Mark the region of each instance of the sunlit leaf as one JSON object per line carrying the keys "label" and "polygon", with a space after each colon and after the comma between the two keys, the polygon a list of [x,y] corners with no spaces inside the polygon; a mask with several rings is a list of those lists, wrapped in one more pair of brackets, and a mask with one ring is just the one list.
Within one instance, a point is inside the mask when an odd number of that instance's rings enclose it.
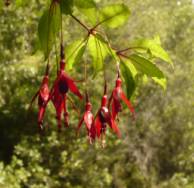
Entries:
{"label": "sunlit leaf", "polygon": [[133,64],[131,60],[130,59],[126,59],[126,58],[122,60],[122,63],[124,63],[130,71],[133,77],[134,79],[138,73],[137,69],[136,68]]}
{"label": "sunlit leaf", "polygon": [[167,81],[166,78],[162,78],[152,77],[153,80],[165,90],[166,90],[167,85]]}
{"label": "sunlit leaf", "polygon": [[115,28],[120,26],[124,24],[128,20],[130,13],[130,12],[127,6],[123,4],[113,4],[115,5],[110,5],[105,7],[101,9],[100,14],[100,22],[104,23],[108,26],[112,28]]}
{"label": "sunlit leaf", "polygon": [[151,77],[165,78],[164,77],[164,76],[162,72],[157,66],[147,59],[141,56],[136,54],[133,54],[129,56],[129,58],[137,70]]}
{"label": "sunlit leaf", "polygon": [[130,70],[126,64],[125,62],[121,61],[120,65],[121,69],[121,73],[125,81],[126,89],[127,93],[127,97],[130,98],[135,90],[136,86],[135,81],[132,74]]}
{"label": "sunlit leaf", "polygon": [[157,36],[154,40],[146,39],[140,39],[134,42],[133,45],[138,48],[138,47],[141,48],[146,49],[144,50],[149,50],[153,56],[157,57],[171,64],[172,66],[173,64],[173,63],[168,54],[161,46],[160,44],[160,40]]}
{"label": "sunlit leaf", "polygon": [[94,25],[97,23],[98,13],[98,12],[95,2],[92,0],[74,0],[75,4],[75,5],[79,10],[88,20],[89,21]]}
{"label": "sunlit leaf", "polygon": [[119,59],[117,55],[115,50],[112,49],[110,45],[108,40],[103,36],[98,33],[97,32],[95,36],[100,42],[101,40],[101,44],[104,46],[104,50],[106,50],[106,51],[115,61],[119,61]]}
{"label": "sunlit leaf", "polygon": [[72,69],[74,65],[80,61],[82,57],[86,47],[86,41],[82,39],[78,40],[77,40],[70,44],[71,45],[66,46],[65,51],[67,64],[66,68],[70,70],[71,69]]}
{"label": "sunlit leaf", "polygon": [[59,32],[61,20],[60,7],[58,3],[53,3],[53,4],[50,9],[45,11],[40,19],[38,27],[38,34],[40,42],[41,48],[44,52],[45,58],[46,60],[49,54],[52,49],[56,37],[58,32]]}
{"label": "sunlit leaf", "polygon": [[91,35],[88,42],[89,51],[92,57],[92,62],[95,75],[100,71],[101,71],[103,67],[104,61],[107,55],[107,50],[104,46],[102,42],[94,36],[92,35]]}

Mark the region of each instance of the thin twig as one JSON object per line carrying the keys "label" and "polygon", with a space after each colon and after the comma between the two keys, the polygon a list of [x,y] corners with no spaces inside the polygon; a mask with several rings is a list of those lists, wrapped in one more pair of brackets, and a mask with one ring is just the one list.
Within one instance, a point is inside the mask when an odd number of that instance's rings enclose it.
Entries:
{"label": "thin twig", "polygon": [[76,17],[72,14],[69,15],[76,21],[84,28],[89,32],[87,33],[90,33],[90,29]]}

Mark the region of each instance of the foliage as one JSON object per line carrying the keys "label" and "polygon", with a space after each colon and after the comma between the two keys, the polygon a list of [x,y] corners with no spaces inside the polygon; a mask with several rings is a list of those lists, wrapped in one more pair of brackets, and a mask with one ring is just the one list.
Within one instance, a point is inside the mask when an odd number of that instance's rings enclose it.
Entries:
{"label": "foliage", "polygon": [[[36,38],[38,22],[46,5],[44,0],[34,1],[29,4],[18,0],[16,5],[12,4],[6,8],[0,5],[0,44],[0,125],[1,129],[0,138],[0,188],[31,187],[104,187],[171,188],[190,188],[194,186],[193,162],[194,140],[193,92],[194,55],[193,18],[194,14],[191,2],[186,0],[180,1],[157,1],[153,0],[137,1],[125,1],[131,12],[129,21],[125,22],[125,26],[116,28],[102,27],[112,42],[111,46],[133,47],[136,42],[140,45],[147,49],[134,49],[136,59],[145,58],[146,63],[154,60],[151,66],[157,76],[163,77],[160,71],[164,71],[168,83],[166,91],[161,90],[147,77],[143,73],[150,73],[150,68],[141,70],[134,62],[134,54],[129,54],[132,58],[133,64],[127,59],[123,58],[122,64],[125,68],[121,69],[127,88],[131,90],[136,87],[133,96],[129,91],[128,95],[134,100],[137,117],[135,122],[131,122],[128,111],[124,109],[120,121],[123,138],[118,141],[110,132],[106,149],[100,149],[98,142],[93,146],[87,145],[84,129],[81,133],[80,137],[76,138],[74,128],[78,122],[76,114],[72,113],[70,130],[64,130],[60,135],[56,131],[52,106],[49,106],[48,115],[46,121],[48,125],[48,130],[45,136],[38,135],[36,121],[36,108],[29,115],[28,106],[31,98],[39,86],[44,70],[44,58],[35,49],[40,48]],[[97,21],[90,22],[92,17],[97,17],[93,14],[100,14],[100,10],[96,11],[93,3],[82,6],[75,0],[67,3],[69,7],[64,15],[65,19],[63,28],[70,28],[65,32],[64,39],[67,43],[66,52],[71,53],[85,33],[69,16],[72,12],[76,15],[84,14],[79,18],[86,21],[93,26]],[[85,52],[87,56],[82,55],[83,46],[79,46],[76,57],[72,56],[69,60],[69,69],[76,65],[76,69],[71,70],[71,74],[81,79],[83,68],[83,59],[95,63],[95,58],[90,47]],[[101,86],[103,82],[101,71],[97,71],[98,75],[93,79],[89,77],[89,85],[94,106],[94,111],[98,109],[98,101],[102,90]],[[105,48],[107,52],[104,65],[107,69],[108,74],[107,78],[109,83],[113,85],[113,78],[115,74],[115,70],[112,64],[115,60],[110,51]],[[162,48],[154,46],[160,45],[157,35],[159,35],[163,48],[167,49],[174,63],[174,71],[171,67],[171,62],[163,52],[158,53]],[[114,1],[103,0],[96,4],[101,7],[111,6]],[[100,42],[104,45],[107,41],[105,36]],[[88,69],[92,75],[96,69]],[[77,105],[83,112],[83,104]],[[161,63],[161,58],[170,64]],[[73,9],[70,2],[74,2]],[[55,57],[52,53],[52,62]],[[97,50],[94,46],[92,50]],[[93,63],[92,67],[97,66]]]}

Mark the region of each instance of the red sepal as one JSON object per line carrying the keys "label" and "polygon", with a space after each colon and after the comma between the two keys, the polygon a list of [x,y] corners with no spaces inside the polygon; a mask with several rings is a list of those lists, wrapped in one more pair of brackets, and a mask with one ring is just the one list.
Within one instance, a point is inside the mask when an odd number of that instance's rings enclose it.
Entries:
{"label": "red sepal", "polygon": [[133,119],[135,118],[135,112],[133,107],[131,103],[127,98],[124,93],[121,87],[122,82],[119,76],[116,81],[116,85],[109,100],[109,104],[108,105],[110,110],[110,105],[112,102],[112,112],[113,120],[115,120],[119,112],[121,112],[122,108],[121,104],[121,100],[127,105],[131,113],[132,113]]}
{"label": "red sepal", "polygon": [[92,107],[90,102],[88,102],[87,101],[86,105],[85,109],[86,108],[85,112],[78,125],[77,129],[77,133],[78,133],[80,128],[81,128],[83,122],[85,123],[87,131],[87,133],[90,143],[94,143],[93,142],[95,139],[96,135],[96,131],[94,125],[94,118],[92,113],[91,110]]}
{"label": "red sepal", "polygon": [[83,123],[84,119],[84,117],[82,117],[78,124],[77,130],[77,134],[78,134],[81,127]]}
{"label": "red sepal", "polygon": [[135,118],[135,111],[130,101],[128,100],[123,91],[121,91],[121,100],[122,98],[123,102],[125,102],[125,103],[128,107],[132,114],[133,118]]}
{"label": "red sepal", "polygon": [[45,76],[43,78],[40,88],[36,93],[32,99],[31,102],[30,107],[30,109],[32,105],[36,98],[38,97],[38,105],[39,109],[38,114],[38,124],[41,131],[43,128],[43,120],[46,108],[49,98],[50,93],[49,92],[49,88],[48,84],[49,80],[48,73],[48,65],[47,68]]}
{"label": "red sepal", "polygon": [[106,94],[105,94],[102,99],[101,107],[98,112],[96,116],[95,123],[95,127],[97,132],[97,136],[99,137],[103,136],[101,137],[105,136],[106,128],[107,123],[109,126],[117,135],[119,138],[121,135],[119,129],[114,120],[112,116],[107,107],[107,98]]}
{"label": "red sepal", "polygon": [[115,98],[113,98],[112,103],[112,116],[115,121],[117,115],[121,110],[122,109],[121,104],[119,100],[115,100]]}
{"label": "red sepal", "polygon": [[73,93],[79,97],[81,100],[83,97],[79,91],[76,85],[74,80],[70,78],[67,74],[63,73],[65,74],[63,75],[67,82],[68,86],[68,87],[72,93]]}
{"label": "red sepal", "polygon": [[60,93],[58,89],[59,88],[55,88],[53,92],[52,93],[51,99],[56,110],[56,115],[58,130],[60,131],[62,126],[62,122],[61,121],[62,117],[61,117],[63,109],[64,109],[65,101],[66,96],[64,95],[65,96],[60,95]]}
{"label": "red sepal", "polygon": [[61,116],[63,111],[64,113],[64,123],[67,128],[69,125],[69,116],[66,108],[67,98],[67,94],[68,90],[69,90],[81,99],[82,99],[82,96],[79,91],[73,79],[72,79],[66,74],[64,70],[65,65],[65,61],[63,58],[60,62],[60,69],[58,72],[58,74],[53,86],[49,97],[52,101],[55,107],[56,111],[56,115],[58,123],[58,127],[60,131],[61,127]]}
{"label": "red sepal", "polygon": [[97,133],[98,138],[100,138],[101,134],[102,124],[100,120],[100,117],[97,115],[95,122],[96,133]]}

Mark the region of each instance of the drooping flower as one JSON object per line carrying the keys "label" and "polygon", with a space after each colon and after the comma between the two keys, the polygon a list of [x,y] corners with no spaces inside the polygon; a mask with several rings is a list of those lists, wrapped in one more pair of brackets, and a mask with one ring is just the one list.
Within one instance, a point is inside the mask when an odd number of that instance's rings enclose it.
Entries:
{"label": "drooping flower", "polygon": [[[65,67],[65,62],[63,53],[62,52],[60,64],[60,69],[58,72],[58,74],[50,93],[50,97],[49,97],[52,101],[55,107],[56,111],[56,116],[58,124],[58,129],[61,130],[61,116],[63,111],[64,119],[64,123],[67,128],[69,125],[68,118],[68,114],[66,105],[67,99],[67,93],[69,90],[81,99],[83,98],[76,85],[74,80],[68,76],[64,69]],[[63,51],[63,48],[62,49]]]}
{"label": "drooping flower", "polygon": [[111,129],[116,133],[119,138],[120,136],[120,131],[111,114],[108,108],[107,107],[107,98],[106,91],[106,87],[105,85],[105,90],[104,94],[102,98],[101,106],[97,113],[95,120],[95,126],[97,135],[99,138],[101,137],[103,143],[102,144],[104,147],[104,142],[106,130],[107,124],[108,124]]}
{"label": "drooping flower", "polygon": [[34,102],[37,97],[38,97],[38,105],[39,109],[38,114],[38,121],[39,129],[42,130],[43,130],[43,120],[45,112],[49,97],[49,78],[48,74],[49,70],[49,66],[47,65],[46,71],[41,84],[39,89],[34,96],[31,101],[30,107],[30,109],[33,102]]}
{"label": "drooping flower", "polygon": [[112,94],[109,100],[109,104],[108,105],[110,110],[110,106],[112,102],[112,114],[114,121],[116,117],[117,117],[118,113],[122,111],[121,100],[125,103],[131,112],[134,120],[135,116],[135,112],[133,107],[130,101],[131,100],[128,100],[123,91],[121,85],[122,85],[122,81],[119,75],[118,73],[118,78],[117,78],[115,87],[112,92]]}
{"label": "drooping flower", "polygon": [[87,93],[86,94],[86,100],[85,111],[81,119],[78,124],[77,130],[77,134],[78,133],[83,123],[84,122],[86,126],[88,138],[91,145],[94,141],[96,136],[96,132],[94,124],[94,117],[91,111],[92,109],[92,105],[89,101]]}
{"label": "drooping flower", "polygon": [[[65,112],[64,107],[65,109],[66,99],[66,95],[62,96],[57,88],[55,88],[52,93],[51,99],[53,103],[56,110],[56,116],[58,128],[58,130],[61,130],[62,125],[61,122],[61,115],[64,109],[64,113]],[[68,126],[68,124],[65,125]]]}

